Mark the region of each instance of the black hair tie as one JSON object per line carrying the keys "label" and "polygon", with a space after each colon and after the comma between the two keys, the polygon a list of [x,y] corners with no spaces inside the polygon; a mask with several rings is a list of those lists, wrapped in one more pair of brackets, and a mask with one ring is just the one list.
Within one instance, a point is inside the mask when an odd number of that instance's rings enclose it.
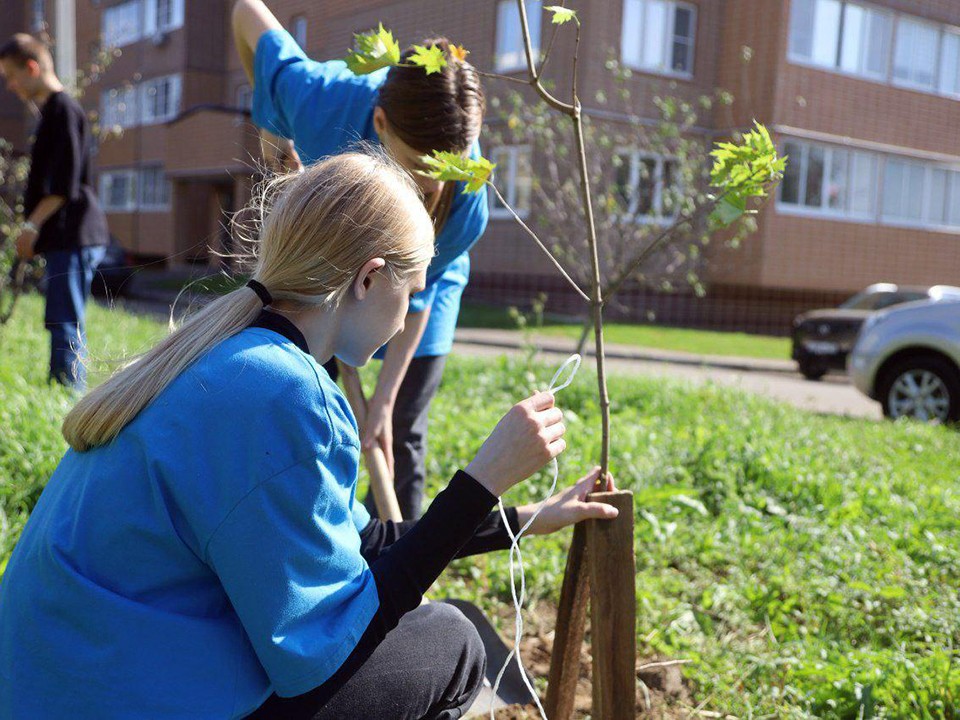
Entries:
{"label": "black hair tie", "polygon": [[272,304],[273,299],[270,293],[264,285],[255,280],[251,279],[246,284],[246,286],[251,288],[257,295],[260,299],[264,307]]}

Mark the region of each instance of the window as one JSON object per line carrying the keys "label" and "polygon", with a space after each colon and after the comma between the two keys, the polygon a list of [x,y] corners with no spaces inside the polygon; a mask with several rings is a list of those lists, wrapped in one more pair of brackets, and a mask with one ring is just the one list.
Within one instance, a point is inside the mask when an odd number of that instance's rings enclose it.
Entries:
{"label": "window", "polygon": [[140,208],[146,210],[165,210],[169,208],[171,191],[170,182],[166,177],[162,167],[158,166],[143,169],[140,173]]}
{"label": "window", "polygon": [[792,141],[784,143],[784,154],[789,156],[787,167],[780,189],[780,205],[794,206],[818,213],[868,219],[875,216],[878,160],[876,154]]}
{"label": "window", "polygon": [[142,37],[141,14],[141,0],[128,0],[128,1],[105,9],[102,18],[102,32],[104,45],[108,47],[122,47],[137,41]]}
{"label": "window", "polygon": [[140,119],[143,124],[148,124],[164,122],[178,115],[180,111],[181,87],[181,79],[179,75],[174,75],[151,79],[140,84],[141,115]]}
{"label": "window", "polygon": [[[521,218],[529,212],[532,187],[531,155],[529,146],[502,146],[494,149],[491,160],[497,164],[492,181],[499,192]],[[511,217],[509,211],[500,201],[495,192],[490,195],[491,215],[495,217]]]}
{"label": "window", "polygon": [[934,92],[960,98],[960,29],[929,22],[904,14],[898,14],[863,3],[844,0],[791,0],[789,56],[792,60],[923,91]]}
{"label": "window", "polygon": [[[497,7],[497,20],[495,66],[498,72],[521,70],[527,67],[527,61],[523,43],[520,17],[516,0],[500,0]],[[540,47],[542,4],[540,0],[525,0],[525,5],[531,41],[531,48],[535,59],[539,57]]]}
{"label": "window", "polygon": [[661,73],[691,76],[693,72],[696,16],[693,6],[671,0],[625,0],[621,42],[622,61],[629,66]]}
{"label": "window", "polygon": [[677,217],[681,195],[679,181],[678,164],[675,159],[641,154],[635,151],[619,153],[616,161],[615,196],[625,216],[643,221],[652,222],[667,221]]}
{"label": "window", "polygon": [[891,222],[937,226],[960,226],[960,206],[956,205],[960,197],[960,172],[947,167],[890,157],[886,163],[884,178],[884,197],[883,218]]}
{"label": "window", "polygon": [[291,35],[297,43],[302,49],[306,49],[307,39],[307,18],[303,15],[298,15],[293,18],[291,22]]}
{"label": "window", "polygon": [[100,198],[105,210],[116,212],[128,212],[136,209],[136,174],[135,170],[120,170],[118,171],[104,171],[100,177]]}
{"label": "window", "polygon": [[144,36],[152,36],[157,33],[167,33],[182,27],[184,20],[184,0],[144,0]]}
{"label": "window", "polygon": [[896,46],[893,67],[893,78],[895,82],[925,89],[934,89],[937,76],[937,56],[939,40],[939,30],[937,26],[907,18],[902,16],[897,23]]}
{"label": "window", "polygon": [[893,22],[893,14],[855,3],[836,0],[793,0],[791,12],[790,41],[790,56],[794,60],[868,77],[886,80],[888,71]]}
{"label": "window", "polygon": [[150,166],[139,170],[133,169],[107,170],[100,174],[100,198],[106,210],[112,212],[122,212],[168,210],[170,205],[171,185],[161,166]]}
{"label": "window", "polygon": [[950,95],[960,96],[960,32],[947,30],[944,34],[940,60],[940,75],[939,92]]}
{"label": "window", "polygon": [[885,79],[888,71],[893,22],[890,14],[850,3],[846,3],[843,8],[843,13],[839,52],[839,68],[847,72],[876,78]]}
{"label": "window", "polygon": [[32,32],[37,33],[43,32],[46,27],[46,4],[45,0],[33,0],[31,8],[31,28]]}
{"label": "window", "polygon": [[135,86],[128,85],[123,87],[106,90],[101,96],[101,126],[105,128],[128,128],[137,125],[137,90]]}

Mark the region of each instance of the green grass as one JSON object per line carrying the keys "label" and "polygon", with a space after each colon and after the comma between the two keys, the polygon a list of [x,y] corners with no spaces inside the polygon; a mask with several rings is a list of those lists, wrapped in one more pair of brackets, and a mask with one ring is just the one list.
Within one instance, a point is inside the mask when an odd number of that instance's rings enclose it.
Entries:
{"label": "green grass", "polygon": [[[638,619],[637,635],[641,653],[690,660],[683,669],[694,685],[693,701],[709,710],[747,718],[945,718],[960,718],[960,673],[955,650],[960,644],[960,435],[951,430],[909,423],[891,424],[818,416],[717,386],[698,387],[657,379],[613,377],[610,384],[614,428],[613,467],[620,486],[635,491]],[[10,326],[0,330],[0,423],[0,508],[10,529],[0,550],[4,559],[64,446],[56,428],[71,401],[66,392],[45,386],[46,340],[40,328],[40,304],[29,297]],[[430,493],[459,466],[463,466],[508,405],[549,379],[553,369],[516,360],[482,360],[451,357],[431,415]],[[592,377],[585,371],[558,397],[567,414],[569,449],[560,462],[564,483],[595,463],[599,446],[598,413]],[[455,562],[432,595],[467,597],[496,617],[510,601],[505,552]],[[523,542],[531,600],[557,601],[570,530]],[[162,332],[161,325],[93,309],[89,331],[95,354],[116,356],[120,348],[137,349]],[[542,474],[509,493],[510,503],[541,498],[549,484]]]}
{"label": "green grass", "polygon": [[[606,323],[604,329],[607,342],[646,348],[697,354],[787,360],[791,356],[790,340],[786,338],[730,332],[722,332],[625,323]],[[464,303],[458,324],[463,327],[513,329],[518,329],[517,313],[504,308],[475,303]],[[547,318],[543,322],[542,327],[534,327],[529,314],[523,322],[534,334],[579,339],[582,329],[580,324]]]}

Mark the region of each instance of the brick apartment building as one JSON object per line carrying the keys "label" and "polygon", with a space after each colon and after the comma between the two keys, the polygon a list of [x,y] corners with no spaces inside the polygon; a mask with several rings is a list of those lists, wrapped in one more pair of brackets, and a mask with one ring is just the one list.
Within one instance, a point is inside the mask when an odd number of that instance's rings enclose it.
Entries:
{"label": "brick apartment building", "polygon": [[[731,91],[734,105],[701,112],[693,132],[709,143],[760,119],[791,159],[782,187],[758,217],[759,228],[736,253],[712,249],[702,270],[710,291],[704,302],[682,292],[668,296],[638,290],[623,295],[629,312],[640,317],[653,307],[662,321],[783,331],[785,319],[810,303],[834,301],[873,282],[960,283],[960,1],[944,0],[580,0],[570,3],[584,20],[580,86],[612,90],[603,106],[584,96],[585,111],[599,122],[655,124],[660,118],[653,98],[664,93],[692,103],[719,87]],[[70,0],[76,4],[76,54],[81,67],[105,41],[122,52],[84,101],[105,126],[122,126],[122,137],[102,140],[97,161],[101,191],[115,236],[135,254],[181,262],[216,263],[212,252],[230,243],[222,221],[246,202],[257,145],[255,131],[239,112],[250,106],[250,91],[231,43],[228,0]],[[268,0],[268,4],[311,56],[320,59],[342,58],[353,34],[383,22],[405,43],[442,33],[469,48],[474,65],[510,74],[523,64],[515,0],[325,0]],[[488,232],[472,253],[471,296],[517,302],[542,289],[561,299],[563,284],[514,222],[494,207]],[[669,158],[651,157],[641,147],[627,154],[626,193],[641,222],[667,222],[659,201],[670,176]],[[532,215],[530,184],[539,162],[526,146],[494,147],[488,142],[484,152],[498,162],[498,187],[524,211]],[[11,23],[35,24],[67,0],[30,0],[0,20],[6,33]],[[565,87],[571,70],[572,33],[563,33],[552,54],[549,75]],[[618,100],[605,64],[611,48],[631,72],[629,101]],[[538,2],[528,2],[532,31],[542,48],[550,26]],[[15,134],[7,99],[0,95],[0,132]],[[488,81],[488,97],[505,91],[503,82]]]}

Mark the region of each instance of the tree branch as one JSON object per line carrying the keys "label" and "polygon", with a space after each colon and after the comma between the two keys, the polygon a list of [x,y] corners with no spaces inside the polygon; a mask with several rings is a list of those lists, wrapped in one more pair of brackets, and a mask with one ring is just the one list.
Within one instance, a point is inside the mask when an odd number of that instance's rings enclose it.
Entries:
{"label": "tree branch", "polygon": [[[629,277],[635,272],[650,255],[665,243],[667,239],[682,227],[700,219],[711,211],[732,192],[732,188],[696,207],[692,212],[682,215],[671,225],[663,229],[641,252],[605,289],[605,296],[609,297],[616,294]],[[762,174],[763,170],[757,170],[744,182],[748,182]]]}
{"label": "tree branch", "polygon": [[555,109],[568,115],[572,116],[576,110],[573,105],[560,101],[545,89],[542,84],[534,61],[528,22],[524,0],[517,0],[519,9],[524,47],[530,78],[529,83],[543,99],[546,103]]}
{"label": "tree branch", "polygon": [[475,68],[478,74],[484,77],[508,81],[526,86],[530,85],[529,80],[512,76],[480,70]]}
{"label": "tree branch", "polygon": [[538,237],[523,221],[514,210],[506,201],[493,183],[489,182],[488,183],[503,206],[511,213],[516,221],[533,239],[548,257],[552,263],[573,288],[581,298],[588,302],[591,301],[589,297],[570,276],[551,252]]}
{"label": "tree branch", "polygon": [[[545,68],[555,41],[561,26],[558,24],[554,24],[550,39],[544,54],[544,56],[539,69],[539,77],[542,77]],[[559,4],[560,7],[565,7],[565,0],[561,0]]]}

